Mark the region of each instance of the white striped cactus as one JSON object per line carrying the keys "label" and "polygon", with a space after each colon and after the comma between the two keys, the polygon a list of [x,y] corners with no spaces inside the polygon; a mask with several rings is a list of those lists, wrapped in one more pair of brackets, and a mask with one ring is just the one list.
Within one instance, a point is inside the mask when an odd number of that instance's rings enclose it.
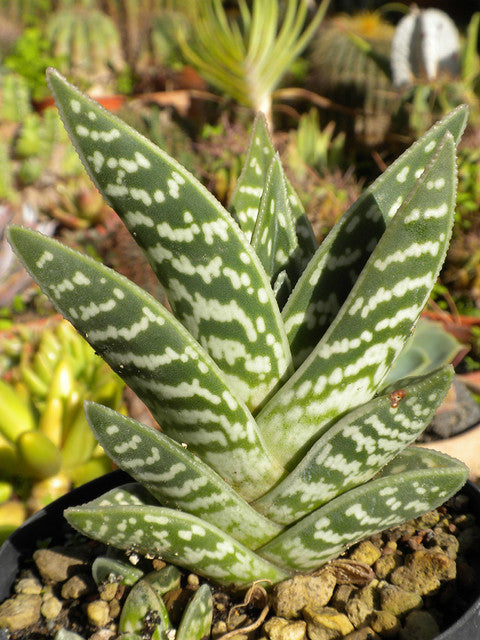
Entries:
{"label": "white striped cactus", "polygon": [[442,265],[451,233],[456,186],[455,146],[465,126],[466,110],[460,107],[432,129],[388,169],[345,214],[318,249],[304,211],[286,179],[262,117],[256,120],[244,170],[227,211],[177,162],[51,71],[48,78],[66,127],[92,179],[144,250],[167,294],[173,314],[137,286],[101,264],[29,229],[10,227],[9,240],[29,271],[63,314],[146,403],[161,426],[162,433],[97,404],[87,403],[86,413],[96,437],[115,462],[148,490],[148,499],[140,500],[131,486],[121,487],[90,503],[66,510],[67,521],[85,534],[124,549],[155,555],[223,584],[243,587],[260,578],[278,582],[293,573],[317,568],[357,540],[435,508],[462,487],[468,473],[463,464],[438,453],[408,446],[425,428],[449,387],[453,371],[447,365],[423,377],[399,381],[388,387],[382,382],[412,331]]}

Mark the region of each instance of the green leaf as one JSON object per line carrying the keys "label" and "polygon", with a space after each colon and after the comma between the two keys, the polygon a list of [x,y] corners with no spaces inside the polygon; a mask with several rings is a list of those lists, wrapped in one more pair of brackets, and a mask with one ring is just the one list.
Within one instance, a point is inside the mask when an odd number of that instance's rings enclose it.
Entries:
{"label": "green leaf", "polygon": [[383,381],[382,386],[390,385],[408,376],[423,376],[448,363],[452,363],[454,359],[462,350],[462,345],[438,323],[420,318],[416,326],[413,334],[396,360]]}
{"label": "green leaf", "polygon": [[213,468],[247,499],[262,495],[284,471],[267,451],[259,435],[255,422],[245,405],[234,397],[216,364],[175,318],[158,302],[137,286],[105,266],[46,237],[21,227],[10,227],[8,234],[10,243],[32,276],[63,314],[148,406],[166,434],[181,443],[186,442],[191,450]]}
{"label": "green leaf", "polygon": [[99,556],[93,561],[92,568],[92,576],[97,585],[108,582],[112,576],[116,580],[121,584],[132,586],[145,574],[142,570],[134,566],[128,562],[123,562],[117,559],[106,556]]}
{"label": "green leaf", "polygon": [[282,528],[255,512],[248,503],[208,466],[186,449],[158,431],[103,406],[86,402],[85,411],[95,436],[113,461],[145,487],[163,506],[180,509],[214,524],[250,548],[259,546],[278,534]]}
{"label": "green leaf", "polygon": [[434,158],[383,234],[344,304],[327,331],[305,362],[259,413],[256,420],[269,449],[281,463],[290,468],[293,456],[306,449],[327,429],[330,422],[354,407],[366,402],[375,395],[394,360],[401,351],[425,304],[444,260],[452,229],[455,200],[455,148],[452,136],[448,132]]}
{"label": "green leaf", "polygon": [[[248,239],[252,238],[257,222],[261,198],[265,187],[268,174],[276,154],[263,114],[258,114],[255,120],[246,157],[245,163],[232,195],[229,205],[230,210]],[[290,183],[284,174],[283,168],[279,162],[277,170],[282,176],[276,179],[277,182],[285,182],[288,196],[289,218],[286,222],[286,230],[289,235],[288,242],[296,252],[296,274],[291,269],[289,274],[294,285],[317,249],[317,244],[312,227],[299,200]],[[292,226],[297,237],[296,244],[290,230]]]}
{"label": "green leaf", "polygon": [[141,635],[145,627],[147,619],[151,620],[153,614],[155,621],[155,625],[154,630],[151,636],[152,640],[168,640],[167,632],[173,628],[165,605],[162,599],[145,579],[140,579],[132,588],[126,599],[121,612],[118,628],[120,632],[131,633],[137,633]]}
{"label": "green leaf", "polygon": [[453,368],[446,367],[417,381],[406,381],[400,401],[396,403],[394,394],[383,395],[352,411],[336,423],[317,441],[293,471],[273,489],[254,503],[254,507],[271,519],[282,524],[288,524],[306,515],[337,496],[371,479],[381,468],[418,437],[429,423],[448,390],[453,378]]}
{"label": "green leaf", "polygon": [[302,364],[334,319],[345,300],[384,231],[437,151],[445,134],[448,130],[458,142],[466,124],[467,108],[463,105],[453,111],[415,143],[382,174],[362,195],[341,218],[325,239],[304,272],[282,312],[295,366]]}
{"label": "green leaf", "polygon": [[158,571],[153,571],[144,576],[143,581],[147,583],[154,592],[160,598],[168,592],[180,587],[181,577],[180,571],[172,565],[167,565]]}
{"label": "green leaf", "polygon": [[[267,174],[264,190],[260,201],[258,214],[252,238],[252,245],[261,261],[266,272],[269,276],[273,287],[278,278],[284,271],[287,275],[289,282],[296,282],[298,270],[298,254],[299,248],[288,201],[283,171],[279,156],[275,154]],[[290,293],[290,289],[283,292],[286,299]]]}
{"label": "green leaf", "polygon": [[291,365],[291,358],[278,307],[268,279],[254,251],[229,214],[193,176],[168,155],[75,88],[54,70],[50,70],[48,78],[66,129],[94,183],[121,218],[147,256],[167,295],[175,315],[210,354],[228,377],[231,389],[253,409],[276,387]]}
{"label": "green leaf", "polygon": [[193,597],[187,605],[174,640],[201,640],[209,635],[212,622],[213,611],[213,607],[211,591],[207,584],[202,584],[195,593]]}
{"label": "green leaf", "polygon": [[250,585],[253,581],[263,579],[276,583],[288,577],[288,573],[265,560],[218,528],[191,515],[175,510],[159,507],[121,505],[106,507],[88,504],[70,508],[65,511],[65,517],[72,526],[86,535],[116,547],[154,556],[196,572],[220,584],[240,588]]}
{"label": "green leaf", "polygon": [[375,479],[338,497],[306,517],[258,551],[263,557],[279,565],[295,571],[306,571],[314,569],[341,553],[346,547],[375,533],[419,516],[443,503],[463,486],[468,476],[468,469],[461,463],[438,452],[411,448],[406,457],[408,462],[404,464],[402,454],[390,464],[389,475]]}

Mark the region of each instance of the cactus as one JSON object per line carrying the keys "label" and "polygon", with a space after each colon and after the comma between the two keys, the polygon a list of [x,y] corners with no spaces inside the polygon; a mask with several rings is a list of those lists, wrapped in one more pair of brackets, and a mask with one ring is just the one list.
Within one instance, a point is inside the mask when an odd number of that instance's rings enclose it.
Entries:
{"label": "cactus", "polygon": [[23,121],[28,115],[32,113],[31,97],[27,82],[21,75],[12,73],[5,73],[0,76],[0,120],[19,123]]}
{"label": "cactus", "polygon": [[391,66],[393,83],[395,87],[402,87],[413,84],[417,80],[431,81],[446,73],[453,78],[458,78],[461,70],[460,63],[460,40],[458,31],[454,23],[446,13],[438,9],[433,8],[421,10],[414,6],[410,13],[401,19],[397,26],[392,40],[391,53]]}
{"label": "cactus", "polygon": [[119,34],[113,21],[102,12],[96,9],[76,5],[71,8],[66,8],[53,14],[47,23],[46,32],[51,44],[53,56],[63,60],[62,68],[67,69],[74,76],[90,83],[100,82],[104,83],[112,78],[112,70],[117,71],[123,68],[124,62],[121,50]]}
{"label": "cactus", "polygon": [[382,19],[378,12],[364,12],[352,17],[342,15],[325,22],[312,42],[310,88],[351,111],[332,109],[327,111],[327,118],[336,121],[350,141],[355,140],[358,144],[373,146],[383,142],[391,124],[391,117],[397,107],[398,97],[392,94],[389,77],[367,53],[359,49],[355,39],[360,37],[380,54],[387,54],[393,33],[393,27]]}

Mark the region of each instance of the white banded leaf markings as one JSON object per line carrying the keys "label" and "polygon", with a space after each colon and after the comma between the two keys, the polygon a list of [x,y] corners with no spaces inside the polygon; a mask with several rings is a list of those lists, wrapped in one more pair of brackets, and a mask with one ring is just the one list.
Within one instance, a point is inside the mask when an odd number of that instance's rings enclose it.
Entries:
{"label": "white banded leaf markings", "polygon": [[[432,128],[385,171],[362,195],[342,217],[328,235],[307,267],[282,312],[286,326],[295,366],[303,361],[307,352],[311,351],[333,320],[349,293],[380,237],[422,174],[436,152],[446,131],[450,131],[457,142],[464,129],[467,113],[465,107],[459,107]],[[444,180],[450,180],[450,176],[439,176],[428,181],[426,188],[431,193],[444,189]],[[328,297],[335,293],[336,304],[325,313],[314,308],[317,301]],[[355,256],[355,260],[345,264],[338,263],[334,271],[329,271],[328,266],[332,257],[336,259],[349,254]],[[412,221],[419,220],[420,209],[414,208],[410,214]],[[371,246],[365,246],[365,238],[372,238]],[[377,211],[378,217],[368,215],[368,211]],[[424,215],[431,215],[423,208]],[[299,320],[303,312],[304,321]]]}
{"label": "white banded leaf markings", "polygon": [[[447,133],[441,147],[414,190],[385,231],[346,301],[323,337],[306,360],[276,395],[266,404],[256,418],[269,448],[280,461],[288,467],[291,452],[319,437],[332,421],[350,409],[372,398],[396,357],[404,345],[429,295],[444,260],[452,228],[455,197],[455,150],[452,137]],[[408,221],[412,209],[442,211],[421,223]],[[303,401],[297,397],[297,391],[307,381],[315,381],[312,391]],[[443,189],[431,190],[427,186],[430,181],[438,183],[442,177],[446,177]],[[295,429],[289,428],[294,419]],[[419,247],[429,247],[425,252]]]}
{"label": "white banded leaf markings", "polygon": [[[223,337],[228,333],[248,346],[244,356],[235,362],[235,371],[229,371],[230,363],[220,356],[216,363],[227,373],[243,380],[237,391],[250,408],[255,408],[275,387],[290,365],[291,358],[279,311],[268,277],[255,253],[242,232],[219,202],[187,171],[168,155],[72,87],[58,74],[53,71],[50,75],[50,83],[65,124],[92,178],[109,203],[122,219],[148,257],[168,297],[176,317],[196,335]],[[275,335],[274,345],[267,343],[265,333],[257,332],[254,339],[246,338],[244,317],[263,318],[271,334]],[[196,313],[190,299],[191,292],[198,292],[211,312],[207,321]],[[271,363],[271,371],[257,373],[256,368],[249,365],[260,356],[267,356]],[[234,302],[241,312],[231,319],[227,330],[221,310]],[[231,279],[232,272],[245,275],[237,280]],[[265,304],[259,302],[261,291],[266,292]],[[87,114],[96,112],[96,118],[93,122]],[[240,257],[241,253],[248,255],[248,262]],[[72,111],[72,99],[76,110]]]}
{"label": "white banded leaf markings", "polygon": [[[183,447],[156,430],[99,405],[89,403],[86,408],[87,417],[98,440],[116,463],[150,491],[162,506],[179,509],[198,516],[222,529],[250,548],[258,546],[280,532],[280,527],[265,519],[255,511],[227,484],[209,467]],[[128,444],[136,440],[136,446],[132,449]]]}
{"label": "white banded leaf markings", "polygon": [[253,552],[213,525],[180,511],[159,507],[137,506],[114,506],[106,508],[88,504],[68,509],[65,514],[70,524],[88,536],[120,548],[144,554],[157,556],[168,562],[190,569],[194,566],[197,573],[215,580],[219,584],[240,587],[246,587],[256,580],[263,579],[276,583],[288,577],[288,572],[276,567]]}
{"label": "white banded leaf markings", "polygon": [[461,463],[434,451],[411,449],[408,453],[412,459],[407,470],[375,479],[345,493],[310,514],[258,550],[263,557],[287,569],[298,571],[308,571],[316,568],[341,553],[346,547],[387,527],[391,527],[423,514],[428,510],[437,507],[459,490],[468,476],[468,469]]}
{"label": "white banded leaf markings", "polygon": [[[35,232],[14,226],[9,233],[10,241],[34,278],[51,297],[53,302],[105,360],[145,402],[165,432],[180,442],[186,442],[202,459],[207,453],[217,472],[237,488],[244,487],[248,500],[262,494],[281,476],[283,470],[267,451],[259,435],[255,421],[242,401],[233,397],[223,374],[207,353],[161,304],[125,278],[95,261]],[[36,263],[46,250],[52,255],[48,271]],[[72,284],[81,279],[83,284]]]}
{"label": "white banded leaf markings", "polygon": [[449,366],[434,374],[405,386],[403,401],[397,405],[392,405],[389,393],[381,396],[354,410],[341,419],[318,440],[292,472],[273,489],[254,503],[255,508],[277,522],[288,524],[307,514],[338,495],[368,480],[395,455],[413,441],[426,427],[449,388],[453,374]]}

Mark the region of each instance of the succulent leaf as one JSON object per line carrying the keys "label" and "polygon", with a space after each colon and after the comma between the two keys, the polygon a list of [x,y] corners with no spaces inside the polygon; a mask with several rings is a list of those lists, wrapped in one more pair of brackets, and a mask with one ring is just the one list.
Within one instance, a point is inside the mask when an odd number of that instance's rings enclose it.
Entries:
{"label": "succulent leaf", "polygon": [[105,556],[99,556],[93,561],[92,568],[92,575],[97,585],[107,582],[112,576],[122,584],[131,586],[137,582],[144,574],[142,570],[134,566],[128,562],[124,562],[117,559]]}
{"label": "succulent leaf", "polygon": [[455,358],[462,350],[462,344],[456,340],[453,335],[442,328],[440,324],[420,318],[413,334],[396,360],[383,381],[381,386],[388,386],[403,378],[414,376],[425,376],[445,364],[453,362]]}
{"label": "succulent leaf", "polygon": [[271,564],[218,528],[194,516],[179,511],[161,507],[122,505],[106,507],[88,503],[84,505],[70,508],[65,511],[65,517],[72,526],[86,535],[119,548],[133,550],[143,554],[154,554],[166,561],[190,569],[194,567],[197,573],[211,579],[220,584],[234,586],[238,588],[244,587],[259,579],[270,580],[275,583],[288,577],[288,572]]}
{"label": "succulent leaf", "polygon": [[[350,294],[322,339],[298,370],[261,410],[256,419],[269,449],[282,464],[290,468],[293,454],[303,450],[324,432],[332,420],[373,397],[392,364],[404,346],[427,300],[444,260],[451,233],[455,200],[455,146],[451,133],[446,133],[434,157],[386,229],[357,280]],[[380,217],[380,210],[373,206],[370,214]]]}
{"label": "succulent leaf", "polygon": [[[467,108],[461,105],[433,127],[388,168],[362,195],[341,218],[325,239],[304,272],[282,312],[295,366],[303,362],[333,321],[385,229],[409,194],[436,152],[447,130],[458,141],[465,127],[467,116]],[[445,180],[452,180],[449,174]]]}
{"label": "succulent leaf", "polygon": [[179,509],[210,522],[251,548],[259,546],[278,534],[282,528],[260,515],[235,491],[207,465],[180,445],[160,432],[98,404],[87,403],[86,414],[93,431],[98,437],[100,443],[118,466],[126,471],[150,492],[162,506]]}
{"label": "succulent leaf", "polygon": [[222,373],[210,357],[166,308],[137,286],[105,266],[64,246],[56,241],[21,227],[10,227],[9,233],[10,242],[29,271],[57,307],[105,360],[146,403],[166,434],[180,443],[184,442],[247,499],[253,499],[268,490],[283,471],[265,448],[253,418],[243,403],[232,395]]}
{"label": "succulent leaf", "polygon": [[[280,566],[297,571],[307,571],[315,568],[342,552],[346,547],[363,538],[416,517],[441,504],[455,493],[468,477],[468,469],[461,463],[437,452],[418,448],[407,449],[407,464],[402,464],[403,452],[393,462],[388,474],[366,483],[341,495],[301,520],[258,551],[263,557]],[[396,467],[395,474],[391,469]]]}
{"label": "succulent leaf", "polygon": [[174,313],[209,353],[226,374],[235,393],[253,409],[276,387],[291,365],[291,357],[279,311],[267,276],[251,246],[230,215],[190,173],[161,150],[72,86],[57,71],[49,70],[49,82],[66,128],[90,176],[107,201],[121,218],[147,256],[168,297]]}
{"label": "succulent leaf", "polygon": [[448,390],[453,377],[452,367],[445,367],[436,373],[414,381],[407,381],[399,397],[394,393],[382,395],[352,411],[336,423],[313,445],[307,454],[291,473],[273,489],[254,503],[254,507],[271,519],[282,524],[289,524],[316,509],[328,501],[356,486],[369,480],[387,463],[418,436],[429,423]]}
{"label": "succulent leaf", "polygon": [[155,628],[151,636],[152,640],[168,640],[167,631],[173,628],[165,605],[161,597],[155,591],[146,579],[142,578],[133,586],[125,601],[121,613],[118,628],[121,633],[137,633],[141,634],[144,628],[146,617],[154,611],[156,620]]}
{"label": "succulent leaf", "polygon": [[[265,118],[260,112],[255,119],[250,142],[243,169],[240,175],[229,203],[229,209],[248,239],[252,238],[257,221],[261,196],[264,190],[268,173],[276,153],[270,136]],[[297,238],[297,251],[298,271],[294,280],[293,285],[314,254],[318,246],[314,234],[312,227],[297,196],[280,165],[280,170],[282,177],[286,184],[291,221],[288,225],[293,224]]]}
{"label": "succulent leaf", "polygon": [[[275,154],[267,174],[265,185],[259,205],[258,214],[252,238],[252,245],[260,259],[266,272],[270,277],[273,289],[280,275],[285,273],[288,279],[283,278],[284,284],[296,282],[298,270],[297,257],[299,246],[291,215],[282,168],[279,156]],[[291,291],[289,287],[283,286],[279,291],[281,297],[287,298]],[[279,293],[275,296],[279,302]]]}
{"label": "succulent leaf", "polygon": [[175,640],[201,640],[209,635],[212,622],[213,607],[211,591],[207,584],[203,584],[198,589],[188,604],[182,617],[182,619],[176,634]]}

